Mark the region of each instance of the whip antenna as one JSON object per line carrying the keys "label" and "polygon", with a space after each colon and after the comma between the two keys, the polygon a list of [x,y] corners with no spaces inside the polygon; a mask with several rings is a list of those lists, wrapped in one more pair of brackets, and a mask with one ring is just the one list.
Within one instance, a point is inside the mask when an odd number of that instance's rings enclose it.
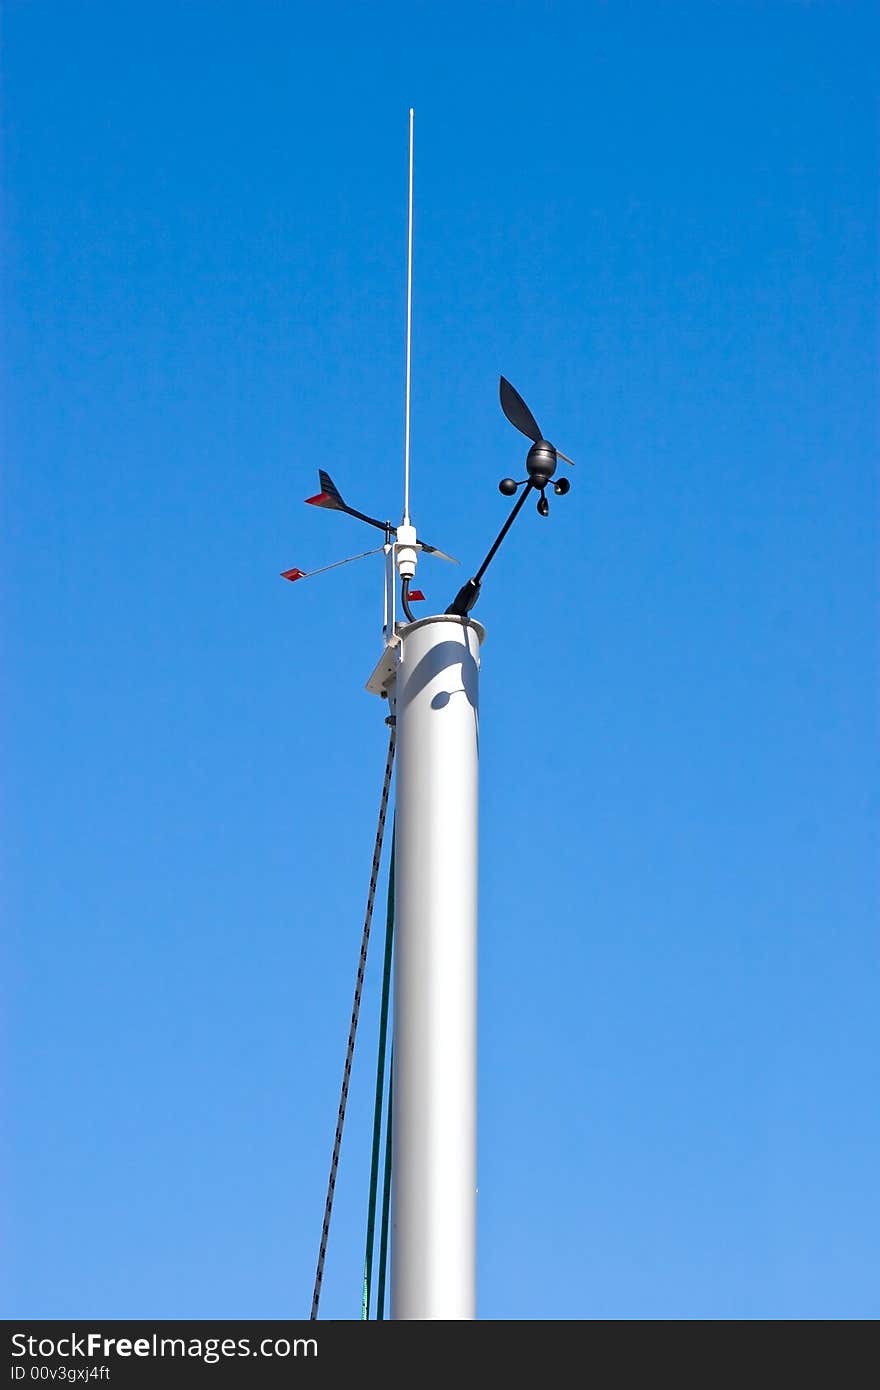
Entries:
{"label": "whip antenna", "polygon": [[405,462],[403,524],[409,524],[410,453],[411,378],[412,300],[413,226],[413,160],[414,138],[414,109],[409,109],[409,153],[407,291],[406,360],[405,399]]}

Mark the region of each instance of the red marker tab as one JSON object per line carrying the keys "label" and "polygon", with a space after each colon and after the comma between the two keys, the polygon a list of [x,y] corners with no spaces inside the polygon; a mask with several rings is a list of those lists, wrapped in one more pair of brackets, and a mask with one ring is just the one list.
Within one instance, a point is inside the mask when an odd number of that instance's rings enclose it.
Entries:
{"label": "red marker tab", "polygon": [[409,590],[408,597],[410,601],[425,601],[425,595],[421,590],[415,589],[417,590]]}
{"label": "red marker tab", "polygon": [[305,500],[306,504],[318,506],[336,508],[335,500],[327,493],[322,492]]}
{"label": "red marker tab", "polygon": [[281,573],[281,577],[292,582],[293,582],[303,577],[307,577],[307,573],[297,568],[293,568]]}

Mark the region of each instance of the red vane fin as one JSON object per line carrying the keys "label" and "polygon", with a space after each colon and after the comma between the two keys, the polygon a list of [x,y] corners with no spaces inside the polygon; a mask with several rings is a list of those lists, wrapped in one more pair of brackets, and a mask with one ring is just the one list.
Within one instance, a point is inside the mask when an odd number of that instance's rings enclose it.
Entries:
{"label": "red vane fin", "polygon": [[326,493],[322,492],[305,500],[306,504],[318,506],[336,508],[335,500]]}
{"label": "red vane fin", "polygon": [[292,582],[303,577],[306,577],[307,573],[297,568],[293,568],[281,573],[281,577]]}
{"label": "red vane fin", "polygon": [[420,589],[409,590],[408,597],[410,601],[425,601],[425,595]]}

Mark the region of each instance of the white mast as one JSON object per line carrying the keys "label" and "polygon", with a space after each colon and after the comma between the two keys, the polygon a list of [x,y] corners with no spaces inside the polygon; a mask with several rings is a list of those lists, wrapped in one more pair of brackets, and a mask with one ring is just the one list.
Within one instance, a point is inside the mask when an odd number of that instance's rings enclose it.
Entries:
{"label": "white mast", "polygon": [[476,1121],[478,734],[479,647],[485,633],[480,625],[466,618],[445,615],[418,621],[404,629],[392,698],[397,720],[397,835],[395,869],[395,975],[394,998],[391,1270],[391,1314],[394,1319],[473,1319],[476,1315]]}

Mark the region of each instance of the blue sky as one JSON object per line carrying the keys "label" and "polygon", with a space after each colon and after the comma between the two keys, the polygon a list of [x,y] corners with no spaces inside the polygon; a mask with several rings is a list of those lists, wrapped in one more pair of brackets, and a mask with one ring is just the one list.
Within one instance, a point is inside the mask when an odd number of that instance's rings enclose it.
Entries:
{"label": "blue sky", "polygon": [[[480,1315],[491,1318],[870,1318],[878,1315],[877,573],[877,6],[854,4],[152,4],[7,3],[4,18],[4,897],[10,1268],[7,1317],[287,1317],[307,1314],[385,745],[384,708],[362,689],[379,651],[381,575],[373,560],[294,588],[277,576],[366,548],[357,523],[301,506],[323,465],[358,506],[400,511],[407,106],[417,115],[412,503],[423,533],[474,567],[506,514],[497,479],[522,474],[523,442],[499,414],[496,378],[507,374],[578,469],[546,522],[527,509],[492,568],[477,613],[487,630],[482,677]],[[322,1307],[327,1317],[359,1316],[379,951],[372,963]],[[423,562],[418,581],[440,611],[465,575]]]}

